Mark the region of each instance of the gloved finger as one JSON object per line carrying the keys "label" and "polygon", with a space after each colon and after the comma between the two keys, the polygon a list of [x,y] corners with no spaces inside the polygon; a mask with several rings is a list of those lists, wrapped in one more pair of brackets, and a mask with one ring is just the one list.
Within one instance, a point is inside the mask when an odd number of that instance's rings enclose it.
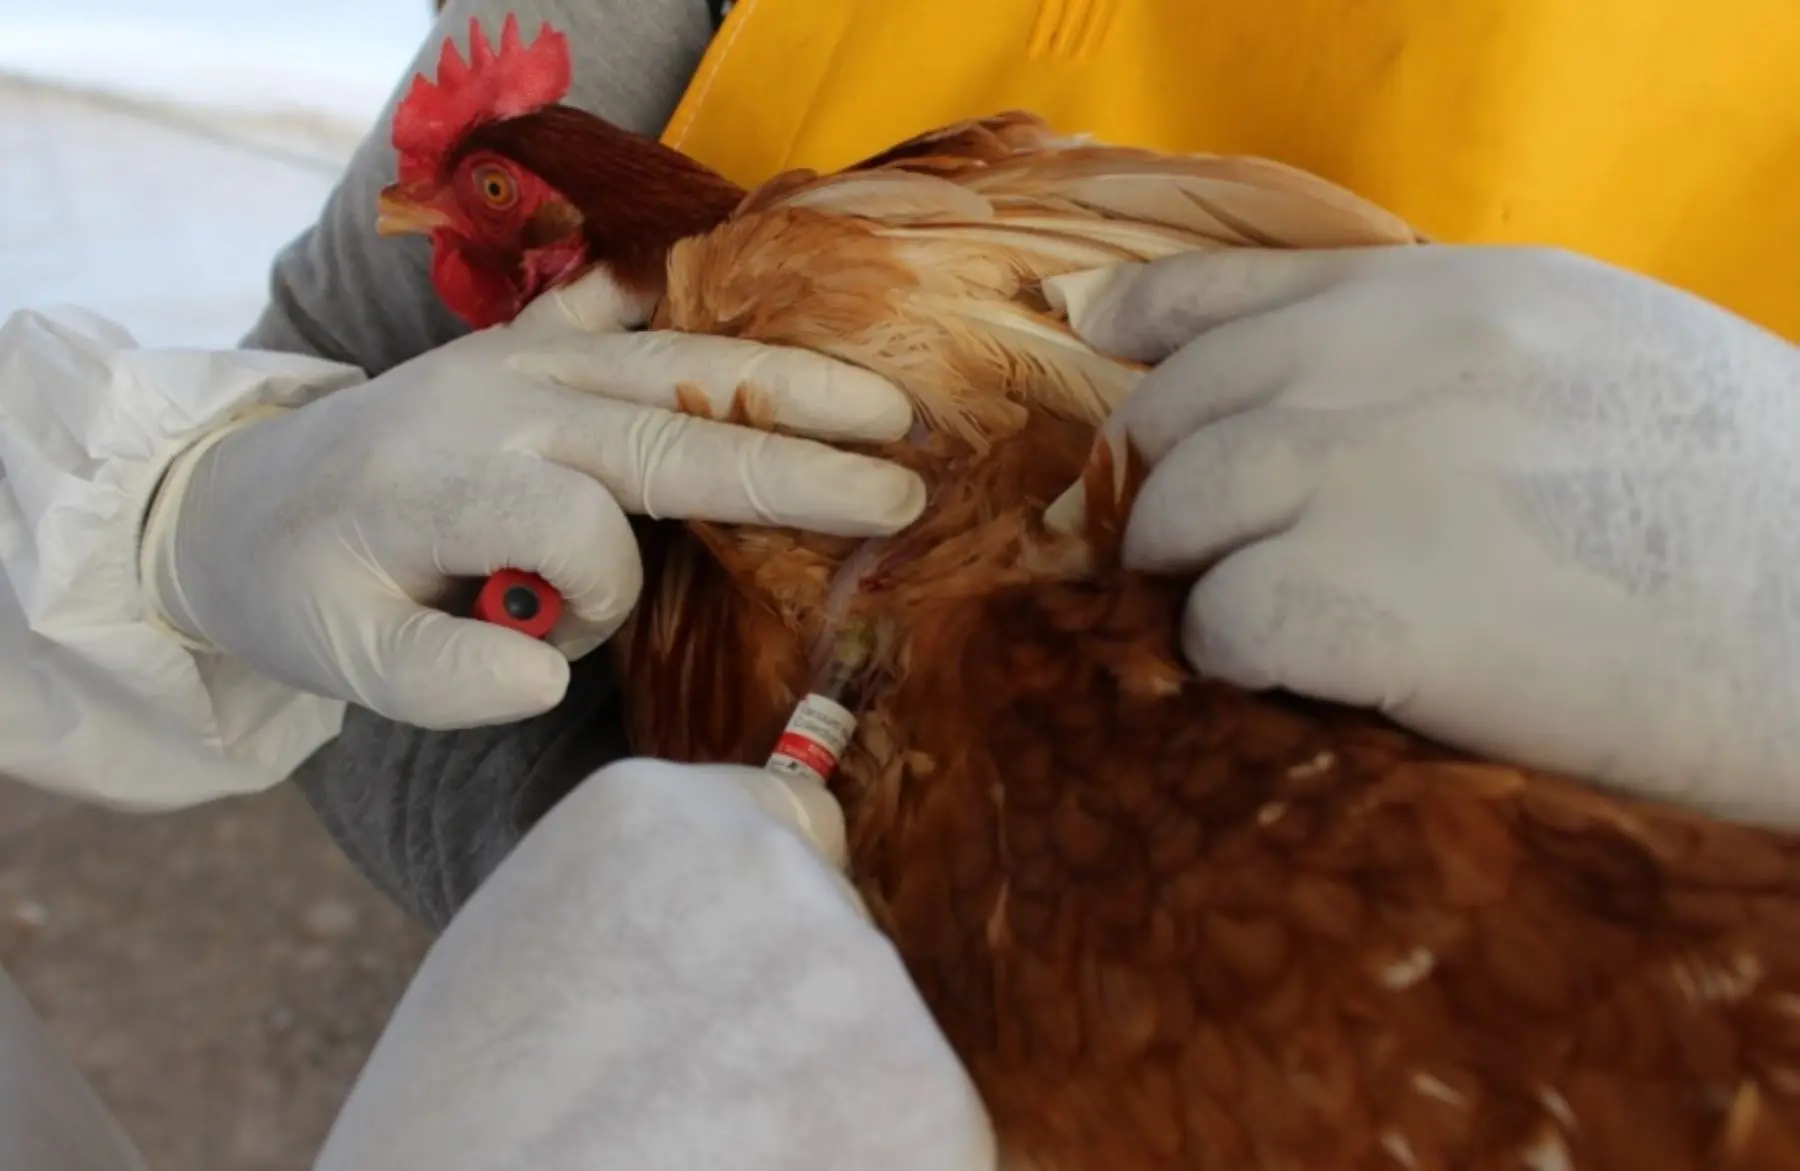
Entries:
{"label": "gloved finger", "polygon": [[1245,543],[1278,533],[1296,522],[1317,490],[1322,460],[1319,446],[1298,435],[1280,416],[1256,411],[1227,419],[1195,432],[1177,446],[1152,470],[1132,508],[1121,553],[1127,567],[1154,572],[1193,573]]}
{"label": "gloved finger", "polygon": [[[1316,330],[1312,315],[1299,311],[1277,311],[1236,320],[1194,339],[1148,373],[1103,426],[1099,436],[1112,444],[1116,453],[1123,450],[1127,437],[1140,456],[1155,466],[1196,432],[1275,398],[1299,373],[1308,352],[1306,338]],[[1086,506],[1084,485],[1079,478],[1047,508],[1044,520],[1051,529],[1071,534],[1080,531]]]}
{"label": "gloved finger", "polygon": [[1187,657],[1199,673],[1252,690],[1280,687],[1305,696],[1361,707],[1393,711],[1410,702],[1417,673],[1405,639],[1406,624],[1354,586],[1331,576],[1307,542],[1282,535],[1238,550],[1205,574],[1190,593],[1183,615],[1182,642]]}
{"label": "gloved finger", "polygon": [[648,406],[675,410],[679,393],[704,399],[714,419],[728,418],[740,393],[751,410],[767,410],[771,422],[780,429],[824,439],[888,442],[905,437],[914,419],[911,402],[899,388],[877,374],[805,349],[773,346],[735,338],[672,332],[559,336],[555,341],[509,359],[514,369],[576,389]]}
{"label": "gloved finger", "polygon": [[1046,295],[1068,313],[1071,327],[1090,345],[1113,356],[1157,364],[1207,330],[1236,319],[1288,306],[1366,272],[1395,254],[1417,250],[1408,246],[1302,250],[1235,248],[1184,253],[1145,264],[1130,264],[1051,278],[1045,282]]}
{"label": "gloved finger", "polygon": [[1272,400],[1294,381],[1309,357],[1309,339],[1318,335],[1317,315],[1302,310],[1264,312],[1230,322],[1202,334],[1147,373],[1109,421],[1110,428],[1129,437],[1141,455],[1154,465],[1193,433],[1216,422]]}
{"label": "gloved finger", "polygon": [[562,594],[567,609],[549,641],[572,657],[579,657],[614,633],[637,602],[644,581],[640,553],[626,514],[606,486],[582,472],[530,454],[510,453],[482,463],[457,486],[456,494],[476,503],[442,518],[434,538],[437,567],[450,576],[484,576],[504,567],[541,575]]}
{"label": "gloved finger", "polygon": [[374,712],[401,723],[437,731],[515,722],[549,711],[565,696],[570,676],[569,660],[558,650],[524,634],[477,620],[452,617],[402,598],[385,595],[367,600],[359,614],[359,647],[334,647],[341,661],[352,666],[353,677],[371,681],[360,700]]}
{"label": "gloved finger", "polygon": [[605,485],[626,511],[656,517],[789,527],[843,536],[871,536],[892,533],[915,520],[925,504],[925,487],[918,475],[891,462],[837,450],[813,441],[608,400],[578,396],[579,402],[535,440],[546,457],[587,473]]}

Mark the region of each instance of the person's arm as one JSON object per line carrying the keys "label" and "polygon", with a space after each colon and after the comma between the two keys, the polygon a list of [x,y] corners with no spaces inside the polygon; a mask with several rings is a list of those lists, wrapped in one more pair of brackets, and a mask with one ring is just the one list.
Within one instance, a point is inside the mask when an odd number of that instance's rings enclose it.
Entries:
{"label": "person's arm", "polygon": [[[583,777],[627,751],[622,710],[607,655],[599,652],[574,664],[568,696],[555,710],[520,724],[459,731],[430,731],[407,726],[352,706],[339,736],[314,755],[294,778],[334,839],[365,875],[419,920],[439,929],[540,817]],[[282,252],[273,269],[270,303],[246,342],[254,346],[335,357],[376,373],[458,335],[463,329],[441,306],[427,281],[428,245],[416,238],[383,239],[374,232],[376,192],[394,178],[389,105],[313,225]],[[539,21],[550,20],[567,33],[580,63],[568,101],[630,129],[655,135],[670,117],[713,33],[713,17],[703,0],[451,0],[395,94],[403,93],[415,71],[434,72],[442,38],[453,33],[465,51],[471,17],[493,30],[513,11],[528,37]]]}
{"label": "person's arm", "polygon": [[997,1144],[982,1099],[912,983],[894,945],[876,928],[844,874],[843,814],[821,786],[743,767],[628,760],[600,771],[540,823],[439,939],[388,1021],[315,1162],[319,1171],[365,1171],[372,1168],[630,1168],[634,1171],[723,1166],[739,1171],[993,1171]]}

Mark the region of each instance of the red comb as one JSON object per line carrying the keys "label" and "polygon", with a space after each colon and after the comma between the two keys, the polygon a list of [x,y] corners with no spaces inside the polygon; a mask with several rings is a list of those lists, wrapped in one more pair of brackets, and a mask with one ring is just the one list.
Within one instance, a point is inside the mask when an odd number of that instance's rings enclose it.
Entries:
{"label": "red comb", "polygon": [[534,112],[560,100],[569,90],[572,74],[566,36],[545,22],[529,48],[522,43],[516,14],[508,14],[503,24],[500,47],[497,54],[477,19],[470,19],[469,60],[465,63],[453,39],[445,38],[434,84],[419,73],[394,114],[392,141],[399,155],[399,178],[403,183],[436,178],[442,162],[459,140],[477,125]]}

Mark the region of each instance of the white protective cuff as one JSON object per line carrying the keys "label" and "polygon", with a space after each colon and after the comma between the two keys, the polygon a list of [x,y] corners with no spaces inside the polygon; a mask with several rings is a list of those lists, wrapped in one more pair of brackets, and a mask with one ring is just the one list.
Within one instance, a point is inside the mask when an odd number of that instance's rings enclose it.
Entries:
{"label": "white protective cuff", "polygon": [[118,325],[80,309],[17,312],[0,327],[0,776],[120,808],[151,810],[184,806],[276,785],[341,727],[344,704],[292,690],[219,656],[194,654],[153,621],[142,604],[138,568],[139,536],[152,495],[172,460],[215,428],[258,406],[292,407],[365,379],[355,367],[308,357],[264,352],[143,349]]}

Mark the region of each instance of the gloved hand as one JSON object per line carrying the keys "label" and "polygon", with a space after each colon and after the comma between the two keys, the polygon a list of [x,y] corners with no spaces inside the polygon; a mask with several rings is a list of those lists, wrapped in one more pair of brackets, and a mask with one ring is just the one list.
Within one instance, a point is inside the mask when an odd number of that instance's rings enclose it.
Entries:
{"label": "gloved hand", "polygon": [[[1124,556],[1140,569],[1201,574],[1185,613],[1185,648],[1198,670],[1250,688],[1274,687],[1384,711],[1418,731],[1486,755],[1582,775],[1729,816],[1800,824],[1800,350],[1692,295],[1594,262],[1549,250],[1430,247],[1308,252],[1250,251],[1206,254],[1076,276],[1057,285],[1078,332],[1102,349],[1156,364],[1106,429],[1129,438],[1154,465],[1129,522]],[[1061,525],[1080,513],[1078,490],[1051,509]]]}
{"label": "gloved hand", "polygon": [[[220,430],[181,456],[167,475],[145,528],[143,578],[151,610],[198,649],[222,651],[297,689],[350,701],[416,727],[447,728],[513,721],[554,707],[567,687],[569,664],[614,632],[637,600],[643,570],[625,513],[790,526],[846,535],[885,534],[913,521],[924,502],[923,484],[905,469],[813,443],[671,412],[680,386],[703,395],[723,419],[741,383],[766,393],[779,424],[824,439],[890,440],[906,434],[913,416],[901,391],[874,375],[815,354],[723,338],[657,333],[588,332],[598,323],[580,288],[539,299],[513,324],[470,335],[357,386],[287,413]],[[504,566],[537,572],[566,596],[564,617],[546,645],[510,630],[426,608],[456,576],[481,577]]]}
{"label": "gloved hand", "polygon": [[[921,1002],[892,946],[860,916],[823,853],[842,855],[842,816],[822,787],[747,768],[633,760],[595,774],[537,824],[434,944],[366,1064],[317,1161],[318,1171],[424,1168],[457,1171],[732,1168],[736,1171],[991,1171],[995,1157],[992,1134],[975,1091]],[[816,829],[813,846],[796,828],[795,806],[805,806]]]}

